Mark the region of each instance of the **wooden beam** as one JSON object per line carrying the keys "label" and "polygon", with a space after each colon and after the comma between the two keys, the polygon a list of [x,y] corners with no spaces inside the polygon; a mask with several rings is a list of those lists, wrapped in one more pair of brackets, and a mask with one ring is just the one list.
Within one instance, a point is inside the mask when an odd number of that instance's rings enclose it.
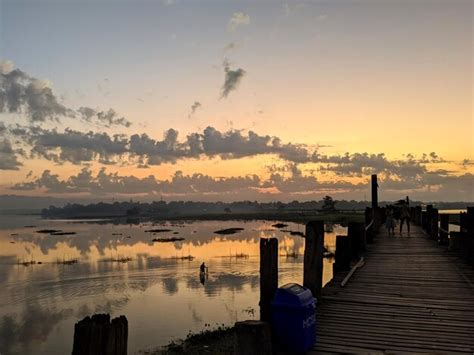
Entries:
{"label": "wooden beam", "polygon": [[320,301],[323,275],[323,260],[324,238],[324,221],[311,221],[306,226],[306,233],[304,257],[304,264],[303,285],[311,290],[314,297]]}
{"label": "wooden beam", "polygon": [[264,321],[271,321],[271,303],[278,287],[278,239],[274,238],[262,238],[260,241],[260,318]]}

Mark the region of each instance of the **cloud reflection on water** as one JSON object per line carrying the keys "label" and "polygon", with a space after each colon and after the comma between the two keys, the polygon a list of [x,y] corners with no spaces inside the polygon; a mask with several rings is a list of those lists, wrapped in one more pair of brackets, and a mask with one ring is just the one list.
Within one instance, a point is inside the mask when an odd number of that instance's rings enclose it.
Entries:
{"label": "cloud reflection on water", "polygon": [[[55,221],[49,223],[57,229],[77,231],[77,235],[61,236],[39,235],[30,229],[0,230],[0,280],[3,286],[0,290],[1,354],[33,354],[35,350],[46,353],[60,348],[62,353],[70,352],[74,322],[92,313],[105,312],[114,315],[126,314],[130,322],[129,345],[130,352],[150,346],[156,346],[186,335],[188,330],[200,331],[205,323],[231,324],[236,319],[249,318],[244,309],[258,309],[259,279],[259,241],[261,237],[277,236],[280,241],[280,255],[294,251],[303,254],[305,239],[272,229],[270,222],[255,221],[251,222],[200,222],[171,227],[187,239],[178,245],[174,243],[151,243],[152,234],[143,232],[149,227],[107,224],[68,223]],[[301,282],[303,260],[280,257],[280,283],[294,281]],[[212,231],[242,225],[246,230],[234,235],[217,236]],[[204,284],[200,283],[198,271],[202,260],[210,267],[209,277]],[[79,257],[79,263],[72,265],[55,265],[56,258]],[[15,263],[23,258],[33,258],[44,263],[26,267]],[[104,258],[116,258],[121,256],[132,257],[128,263],[103,261]],[[193,261],[172,259],[188,253],[196,257]],[[248,258],[238,259],[235,254],[249,254]],[[48,321],[49,326],[36,330],[44,321]],[[292,224],[287,228],[297,230],[303,228]],[[11,329],[15,330],[15,336],[11,336]],[[10,236],[16,232],[19,236]]]}

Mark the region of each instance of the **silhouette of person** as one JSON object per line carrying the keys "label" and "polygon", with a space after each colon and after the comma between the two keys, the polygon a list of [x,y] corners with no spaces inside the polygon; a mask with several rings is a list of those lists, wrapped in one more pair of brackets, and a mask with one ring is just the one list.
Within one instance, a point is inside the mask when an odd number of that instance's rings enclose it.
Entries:
{"label": "silhouette of person", "polygon": [[385,224],[388,231],[389,235],[393,235],[395,234],[394,229],[395,231],[396,222],[395,224],[394,211],[393,206],[389,205],[386,210],[386,219]]}
{"label": "silhouette of person", "polygon": [[403,203],[400,209],[400,235],[402,234],[403,224],[405,222],[406,222],[408,234],[410,234],[410,214],[407,203]]}
{"label": "silhouette of person", "polygon": [[201,273],[205,273],[206,271],[206,266],[204,262],[200,265],[200,271]]}

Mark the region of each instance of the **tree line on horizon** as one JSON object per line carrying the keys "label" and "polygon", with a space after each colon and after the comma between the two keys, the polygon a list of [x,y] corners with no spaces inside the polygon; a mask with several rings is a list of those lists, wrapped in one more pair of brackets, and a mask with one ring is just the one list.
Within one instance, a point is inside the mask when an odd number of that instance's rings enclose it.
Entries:
{"label": "tree line on horizon", "polygon": [[[217,214],[279,212],[336,211],[360,211],[371,206],[371,201],[339,200],[333,200],[329,195],[320,200],[281,202],[282,201],[272,202],[244,201],[228,202],[167,201],[139,202],[129,201],[108,203],[104,202],[85,204],[69,203],[62,207],[51,206],[43,209],[41,213],[43,217],[91,217],[150,216],[157,215],[164,216]],[[450,209],[465,208],[469,203],[457,202],[436,202],[436,207],[442,209]],[[382,206],[393,203],[393,201],[383,201],[378,204]],[[421,205],[422,201],[411,201],[411,205]]]}

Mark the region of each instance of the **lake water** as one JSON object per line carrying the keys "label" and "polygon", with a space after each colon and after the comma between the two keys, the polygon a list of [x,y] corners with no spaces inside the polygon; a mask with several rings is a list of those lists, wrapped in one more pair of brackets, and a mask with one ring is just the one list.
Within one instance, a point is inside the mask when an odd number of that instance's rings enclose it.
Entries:
{"label": "lake water", "polygon": [[[68,354],[72,349],[74,324],[85,316],[107,311],[111,316],[126,315],[129,322],[129,354],[157,347],[186,336],[189,331],[196,332],[205,329],[206,325],[231,325],[238,320],[259,318],[259,238],[277,237],[279,241],[279,285],[294,281],[302,284],[304,239],[290,234],[289,230],[304,232],[304,225],[289,223],[283,231],[273,227],[271,221],[190,221],[153,226],[149,223],[136,225],[116,224],[106,221],[67,221],[43,220],[33,216],[0,216],[0,354]],[[346,228],[335,226],[334,232],[326,233],[325,244],[329,250],[334,250],[335,234],[346,234]],[[209,268],[209,276],[203,285],[200,281],[198,269],[203,260]],[[231,235],[217,235],[214,230],[241,226],[244,231]],[[74,235],[50,235],[35,232],[45,228],[77,233]],[[325,259],[324,276],[326,282],[332,278],[332,260]],[[184,241],[162,243],[152,242],[153,238],[185,237]],[[170,229],[170,232],[153,234],[145,231],[154,228]],[[192,255],[194,260],[180,260],[186,255]],[[79,262],[70,264],[61,264],[72,259]],[[294,252],[298,257],[287,257]],[[37,264],[28,265],[31,260]],[[129,260],[124,262],[110,260]]]}

